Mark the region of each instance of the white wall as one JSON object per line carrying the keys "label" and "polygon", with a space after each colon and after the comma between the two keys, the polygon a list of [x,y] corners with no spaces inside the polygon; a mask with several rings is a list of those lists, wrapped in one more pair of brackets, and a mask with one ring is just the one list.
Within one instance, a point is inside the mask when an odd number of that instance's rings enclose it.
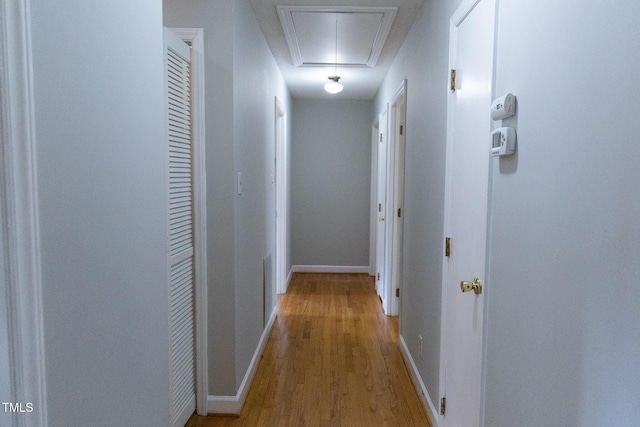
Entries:
{"label": "white wall", "polygon": [[165,156],[162,11],[159,1],[60,1],[32,0],[31,4],[36,144],[41,253],[47,402],[50,427],[77,425],[80,419],[103,425],[168,425],[168,318],[165,204]]}
{"label": "white wall", "polygon": [[[286,115],[290,118],[290,102],[287,88],[259,26],[253,11],[247,1],[234,2],[234,112],[235,171],[242,173],[243,186],[242,195],[235,197],[235,231],[236,235],[235,256],[236,291],[236,386],[240,387],[263,330],[263,315],[269,316],[276,304],[275,273],[275,185],[270,179],[275,173],[275,97],[277,96],[286,111]],[[263,258],[270,254],[272,258],[272,268],[271,287],[265,290],[266,308],[263,314]]]}
{"label": "white wall", "polygon": [[[275,304],[275,289],[267,290],[267,310],[263,306],[263,258],[270,253],[275,257],[273,190],[270,179],[273,171],[275,127],[275,96],[279,99],[290,118],[290,99],[282,77],[260,30],[252,10],[246,1],[229,2],[220,0],[164,0],[164,24],[169,27],[195,27],[204,29],[205,45],[207,209],[209,324],[209,394],[213,396],[235,396],[262,334],[264,311],[270,314]],[[243,177],[243,195],[236,195],[236,178],[239,171]]]}
{"label": "white wall", "polygon": [[523,425],[628,426],[637,424],[640,414],[640,328],[635,327],[640,311],[640,292],[635,284],[640,274],[640,170],[637,163],[640,158],[640,83],[637,78],[640,56],[632,47],[640,44],[640,3],[631,0],[608,3],[574,0],[565,2],[516,0],[500,4],[496,94],[511,91],[518,96],[518,155],[493,163],[491,208],[490,281],[487,286],[488,314],[486,393],[486,425]]}
{"label": "white wall", "polygon": [[[636,118],[640,105],[640,84],[636,77],[640,58],[633,49],[640,41],[637,25],[640,7],[635,1],[625,1],[614,4],[515,0],[499,3],[496,81],[496,96],[510,91],[518,96],[518,117],[505,122],[518,128],[518,153],[511,158],[492,161],[492,192],[490,198],[488,277],[485,286],[487,301],[487,353],[484,426],[573,425],[577,426],[636,425],[640,412],[636,403],[640,390],[640,329],[634,327],[640,307],[640,296],[634,280],[640,275],[640,197],[637,192],[640,125]],[[438,400],[440,304],[446,115],[445,116],[449,18],[460,2],[427,1],[375,100],[378,112],[404,77],[408,79],[407,134],[404,265],[401,331],[433,402]],[[426,356],[420,360],[415,337],[420,332],[425,338]]]}
{"label": "white wall", "polygon": [[370,199],[371,143],[371,101],[318,100],[294,99],[293,104],[292,133],[292,265],[369,266],[369,221]]}

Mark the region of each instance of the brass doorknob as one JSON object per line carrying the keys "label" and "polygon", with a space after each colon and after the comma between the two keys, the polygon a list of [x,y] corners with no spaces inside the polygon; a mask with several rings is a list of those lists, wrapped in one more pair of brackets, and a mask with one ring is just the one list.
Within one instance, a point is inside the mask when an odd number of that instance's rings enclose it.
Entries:
{"label": "brass doorknob", "polygon": [[476,295],[479,295],[482,291],[482,286],[478,278],[474,278],[473,282],[465,281],[461,281],[460,285],[463,293],[466,292],[473,290]]}
{"label": "brass doorknob", "polygon": [[379,222],[381,222],[385,221],[385,217],[379,217]]}

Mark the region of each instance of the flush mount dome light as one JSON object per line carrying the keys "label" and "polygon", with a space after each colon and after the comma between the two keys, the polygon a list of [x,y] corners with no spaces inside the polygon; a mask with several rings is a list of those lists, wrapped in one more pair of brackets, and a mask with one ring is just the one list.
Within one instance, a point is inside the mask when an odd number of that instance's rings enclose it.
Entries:
{"label": "flush mount dome light", "polygon": [[327,92],[332,94],[336,94],[342,91],[343,90],[343,86],[339,81],[340,77],[338,76],[331,76],[327,78],[331,81],[324,86],[324,88]]}
{"label": "flush mount dome light", "polygon": [[324,86],[325,91],[331,94],[337,94],[343,90],[343,85],[338,82],[340,78],[337,74],[338,56],[338,18],[339,14],[337,12],[335,15],[335,60],[334,65],[335,67],[333,76],[329,76],[328,79],[331,81]]}

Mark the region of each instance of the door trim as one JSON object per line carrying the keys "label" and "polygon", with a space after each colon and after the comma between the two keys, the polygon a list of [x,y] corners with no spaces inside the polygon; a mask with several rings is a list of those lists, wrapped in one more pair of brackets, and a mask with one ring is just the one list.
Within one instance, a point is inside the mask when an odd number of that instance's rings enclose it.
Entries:
{"label": "door trim", "polygon": [[400,298],[396,297],[394,286],[397,279],[398,289],[402,288],[401,287],[402,278],[398,270],[401,271],[402,259],[401,255],[402,247],[397,245],[402,245],[402,231],[398,229],[396,209],[397,209],[396,203],[399,180],[404,180],[404,165],[402,168],[402,176],[399,176],[399,172],[397,166],[398,160],[404,163],[404,159],[396,159],[397,149],[396,131],[398,127],[396,105],[404,99],[404,104],[405,110],[402,125],[406,130],[406,94],[407,80],[404,79],[395,93],[388,105],[389,110],[388,114],[389,122],[388,138],[387,175],[388,184],[387,185],[387,218],[393,218],[392,223],[387,225],[389,238],[386,243],[389,256],[387,263],[387,294],[389,297],[388,307],[389,307],[388,315],[395,316],[399,316],[400,304]]}
{"label": "door trim", "polygon": [[11,373],[13,388],[11,398],[18,402],[31,402],[35,411],[19,420],[27,427],[47,426],[47,412],[41,276],[36,157],[36,146],[33,93],[32,54],[31,50],[29,0],[2,1],[0,12],[0,30],[6,35],[0,45],[0,68],[6,77],[0,81],[1,115],[2,180],[4,184],[0,191],[2,214],[2,243],[5,254],[9,317],[10,345],[12,362]]}
{"label": "door trim", "polygon": [[195,254],[194,259],[195,317],[196,393],[196,408],[198,415],[207,415],[208,379],[208,345],[207,262],[206,197],[206,184],[205,131],[206,127],[205,114],[204,30],[200,28],[169,28],[172,32],[191,46],[192,94],[192,118],[193,156],[194,160],[193,169],[194,245]]}
{"label": "door trim", "polygon": [[378,149],[379,119],[377,116],[371,126],[371,158],[370,213],[370,232],[369,255],[369,276],[376,276],[376,243],[377,211],[377,175]]}
{"label": "door trim", "polygon": [[[389,233],[386,218],[388,211],[388,158],[388,106],[387,104],[378,117],[378,136],[377,140],[378,147],[376,151],[377,156],[376,173],[376,209],[378,221],[376,227],[376,278],[375,276],[376,289],[381,300],[383,312],[388,316],[390,311],[389,302],[387,269],[388,271],[388,247],[387,243]],[[385,192],[382,198],[380,192]]]}
{"label": "door trim", "polygon": [[286,148],[287,132],[286,111],[277,96],[274,99],[274,134],[275,148],[274,152],[275,160],[275,211],[276,222],[275,226],[276,272],[276,292],[280,294],[286,293],[288,285],[288,281],[286,276],[286,244],[288,236],[286,225],[288,217],[287,210],[287,194],[286,190],[288,179],[286,175],[286,163],[287,155]]}

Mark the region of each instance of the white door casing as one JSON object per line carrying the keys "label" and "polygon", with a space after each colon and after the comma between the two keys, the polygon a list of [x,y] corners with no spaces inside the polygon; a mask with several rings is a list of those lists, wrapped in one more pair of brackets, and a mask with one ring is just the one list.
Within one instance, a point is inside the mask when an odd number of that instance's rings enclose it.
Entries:
{"label": "white door casing", "polygon": [[[491,127],[489,111],[492,95],[495,22],[495,0],[467,0],[461,5],[452,17],[450,29],[450,68],[456,70],[455,90],[449,90],[445,206],[445,237],[451,237],[450,256],[443,260],[443,293],[441,368],[440,384],[442,396],[446,398],[446,413],[441,419],[441,425],[448,427],[479,426],[481,422],[481,406],[483,354],[483,321],[486,285],[485,281],[486,261],[488,177],[489,165],[489,143]],[[461,281],[471,282],[477,277],[483,289],[478,295],[473,291],[462,293]]]}
{"label": "white door casing", "polygon": [[386,224],[387,202],[387,112],[385,111],[379,115],[378,126],[377,174],[377,203],[376,207],[377,217],[376,240],[376,274],[375,279],[376,287],[376,291],[381,298],[384,312],[388,314],[388,302],[386,272],[386,240],[387,228]]}
{"label": "white door casing", "polygon": [[168,143],[167,154],[167,191],[169,283],[170,357],[170,424],[175,427],[183,427],[196,408],[195,353],[195,289],[193,167],[193,147],[191,109],[191,54],[189,46],[168,29],[165,29],[166,110]]}
{"label": "white door casing", "polygon": [[386,198],[393,202],[389,205],[388,224],[390,237],[387,243],[387,252],[389,259],[389,278],[387,294],[390,295],[388,315],[399,316],[400,299],[396,290],[400,290],[402,286],[402,261],[403,239],[403,225],[404,217],[402,213],[404,201],[405,138],[406,80],[404,80],[389,104],[389,155],[388,162],[389,192]]}
{"label": "white door casing", "polygon": [[378,216],[377,206],[378,206],[377,193],[378,147],[379,141],[378,118],[376,118],[371,127],[371,167],[370,220],[370,234],[369,257],[369,275],[375,277],[377,272],[376,267],[376,235]]}
{"label": "white door casing", "polygon": [[276,231],[275,235],[276,255],[276,288],[278,294],[286,293],[288,283],[286,271],[286,250],[287,232],[286,225],[287,219],[286,198],[286,121],[285,110],[276,96],[275,101],[275,124],[275,163],[274,167],[275,171],[275,187]]}
{"label": "white door casing", "polygon": [[36,145],[33,94],[33,71],[30,38],[30,26],[29,1],[25,0],[0,1],[0,69],[0,165],[0,210],[0,244],[4,258],[3,271],[7,293],[2,296],[7,315],[8,348],[10,360],[8,376],[11,383],[11,394],[2,397],[2,401],[27,402],[32,404],[33,412],[27,414],[13,413],[0,418],[3,424],[30,427],[44,427],[48,426],[47,413],[44,331],[40,261],[40,244],[38,204],[38,183],[36,169]]}

